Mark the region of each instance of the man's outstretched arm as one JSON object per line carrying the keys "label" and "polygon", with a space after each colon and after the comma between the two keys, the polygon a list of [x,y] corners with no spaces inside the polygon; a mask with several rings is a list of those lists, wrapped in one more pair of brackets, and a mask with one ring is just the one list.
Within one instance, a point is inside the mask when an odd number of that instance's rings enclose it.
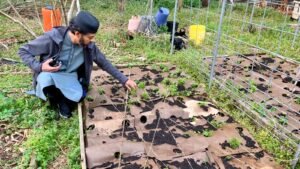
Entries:
{"label": "man's outstretched arm", "polygon": [[121,83],[129,89],[129,90],[132,89],[136,88],[136,86],[135,82],[129,79],[116,68],[113,66],[109,60],[107,60],[103,53],[96,47],[93,49],[95,50],[94,57],[96,58],[93,58],[96,64],[101,68],[107,72],[115,78]]}

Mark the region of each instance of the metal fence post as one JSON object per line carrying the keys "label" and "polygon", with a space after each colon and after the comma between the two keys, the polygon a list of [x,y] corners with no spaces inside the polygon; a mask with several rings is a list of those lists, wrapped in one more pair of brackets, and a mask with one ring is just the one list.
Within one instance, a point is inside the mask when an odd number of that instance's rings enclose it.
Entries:
{"label": "metal fence post", "polygon": [[298,147],[293,160],[292,163],[292,169],[295,169],[297,163],[299,159],[300,151],[300,144],[298,144]]}
{"label": "metal fence post", "polygon": [[222,30],[222,26],[224,14],[225,13],[226,1],[228,0],[223,0],[222,2],[222,6],[220,19],[218,29],[216,40],[215,47],[213,51],[213,59],[211,67],[209,83],[209,89],[211,88],[212,82],[214,76],[214,72],[215,66],[216,58],[218,54],[219,45],[221,37]]}
{"label": "metal fence post", "polygon": [[172,38],[171,47],[170,54],[173,54],[174,50],[174,40],[175,36],[174,38],[175,34],[176,19],[177,11],[178,6],[177,8],[178,4],[178,0],[176,0],[175,5],[174,13],[173,22]]}
{"label": "metal fence post", "polygon": [[257,0],[254,0],[253,2],[252,13],[251,11],[250,21],[250,25],[252,25],[253,17],[255,9],[256,1]]}
{"label": "metal fence post", "polygon": [[292,48],[293,48],[297,37],[299,32],[300,22],[300,16],[298,19],[298,22],[295,32],[292,44]]}

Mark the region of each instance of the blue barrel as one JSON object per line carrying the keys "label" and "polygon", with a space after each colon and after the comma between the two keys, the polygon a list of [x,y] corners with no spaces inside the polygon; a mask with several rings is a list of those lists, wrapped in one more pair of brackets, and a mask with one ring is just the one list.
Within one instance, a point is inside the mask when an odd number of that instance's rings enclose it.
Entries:
{"label": "blue barrel", "polygon": [[160,7],[156,15],[155,19],[157,26],[159,26],[166,25],[168,16],[169,16],[169,9],[162,7]]}

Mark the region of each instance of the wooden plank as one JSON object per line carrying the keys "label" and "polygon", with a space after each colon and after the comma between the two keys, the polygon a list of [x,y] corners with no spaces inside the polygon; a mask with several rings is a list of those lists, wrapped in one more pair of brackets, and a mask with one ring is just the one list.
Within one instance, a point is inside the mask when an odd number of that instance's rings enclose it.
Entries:
{"label": "wooden plank", "polygon": [[79,124],[80,138],[80,142],[81,158],[81,163],[82,169],[86,169],[87,168],[86,163],[85,148],[84,136],[83,127],[83,118],[82,107],[82,103],[79,103],[78,106],[78,110]]}

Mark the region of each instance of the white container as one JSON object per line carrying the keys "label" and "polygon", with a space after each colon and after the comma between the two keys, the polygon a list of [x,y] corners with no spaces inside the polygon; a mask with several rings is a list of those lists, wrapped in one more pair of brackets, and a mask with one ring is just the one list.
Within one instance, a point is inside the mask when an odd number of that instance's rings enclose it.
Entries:
{"label": "white container", "polygon": [[294,1],[294,9],[292,14],[292,18],[298,20],[300,16],[300,1]]}
{"label": "white container", "polygon": [[139,25],[141,20],[140,16],[131,16],[133,17],[129,20],[128,27],[128,31],[133,33],[137,31]]}

